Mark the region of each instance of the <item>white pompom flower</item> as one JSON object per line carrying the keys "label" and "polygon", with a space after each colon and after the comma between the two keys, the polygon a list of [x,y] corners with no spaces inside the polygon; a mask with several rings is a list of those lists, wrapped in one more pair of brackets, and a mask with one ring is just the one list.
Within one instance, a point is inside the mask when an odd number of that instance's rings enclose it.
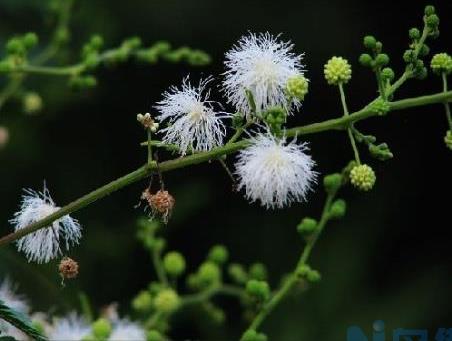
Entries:
{"label": "white pompom flower", "polygon": [[[63,243],[63,247],[67,250],[72,246],[79,243],[81,236],[81,227],[77,220],[67,215],[56,220],[49,226],[38,230],[21,238],[17,242],[18,250],[24,252],[29,261],[34,261],[38,263],[46,263],[62,254],[62,248],[60,243]],[[60,209],[58,208],[52,199],[48,190],[44,184],[44,188],[42,192],[37,192],[30,189],[26,189],[22,199],[20,210],[14,214],[14,218],[10,220],[17,232],[33,223],[37,222]]]}
{"label": "white pompom flower", "polygon": [[156,118],[160,121],[166,121],[170,125],[166,128],[159,131],[165,134],[163,138],[163,143],[176,144],[179,148],[181,154],[185,155],[188,150],[195,151],[207,151],[223,144],[223,140],[226,134],[226,128],[221,119],[231,116],[223,112],[217,112],[215,108],[219,103],[209,100],[210,95],[210,91],[205,89],[212,79],[211,77],[200,81],[198,86],[192,86],[187,76],[183,81],[181,88],[173,86],[168,91],[163,94],[163,100],[157,103],[155,107],[160,113]]}
{"label": "white pompom flower", "polygon": [[48,336],[50,341],[58,341],[62,340],[81,341],[90,334],[91,330],[90,326],[86,320],[82,317],[78,315],[74,312],[72,312],[65,317],[57,319],[51,329]]}
{"label": "white pompom flower", "polygon": [[126,319],[122,319],[117,321],[113,328],[112,332],[108,339],[110,341],[146,341],[146,333],[144,329],[138,324],[130,321]]}
{"label": "white pompom flower", "polygon": [[315,163],[310,156],[306,154],[308,148],[306,143],[299,144],[294,140],[287,144],[285,138],[278,139],[270,134],[266,133],[253,138],[250,146],[239,152],[238,159],[236,163],[236,173],[239,178],[239,189],[244,188],[247,197],[251,202],[260,201],[261,205],[267,208],[282,208],[285,206],[289,206],[294,202],[301,202],[306,200],[306,196],[316,181],[317,173],[313,169]]}
{"label": "white pompom flower", "polygon": [[225,67],[226,66],[225,78],[223,82],[224,90],[229,102],[240,112],[248,114],[252,111],[245,90],[251,91],[258,112],[266,110],[270,107],[281,106],[290,113],[294,108],[298,108],[301,104],[300,100],[296,98],[288,99],[286,91],[287,83],[291,79],[304,75],[304,67],[301,63],[303,55],[298,55],[292,52],[294,46],[289,42],[284,42],[267,32],[256,34],[250,33],[242,37],[232,49],[226,53]]}

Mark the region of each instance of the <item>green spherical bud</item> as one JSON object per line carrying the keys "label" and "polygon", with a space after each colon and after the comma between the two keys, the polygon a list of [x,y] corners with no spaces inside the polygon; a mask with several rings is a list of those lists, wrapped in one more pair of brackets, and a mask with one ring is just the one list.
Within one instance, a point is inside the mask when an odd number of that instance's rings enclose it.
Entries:
{"label": "green spherical bud", "polygon": [[378,42],[375,45],[375,52],[380,53],[382,51],[383,45],[380,41],[376,41]]}
{"label": "green spherical bud", "polygon": [[108,338],[112,330],[112,328],[111,324],[107,319],[103,318],[99,318],[99,319],[95,321],[92,325],[92,333],[95,339],[102,340],[104,340]]}
{"label": "green spherical bud", "polygon": [[452,131],[450,130],[448,130],[445,137],[444,136],[444,141],[448,149],[452,150]]}
{"label": "green spherical bud", "polygon": [[33,114],[37,113],[42,109],[43,105],[43,101],[41,97],[38,93],[34,92],[28,92],[23,96],[22,103],[24,112],[29,114]]}
{"label": "green spherical bud", "polygon": [[90,53],[86,55],[83,62],[86,67],[88,70],[92,70],[93,69],[99,65],[100,61],[98,57],[97,53]]}
{"label": "green spherical bud", "polygon": [[209,261],[208,262],[204,262],[199,268],[197,274],[198,280],[207,285],[217,283],[221,281],[221,273],[220,269],[217,264]]}
{"label": "green spherical bud", "polygon": [[374,112],[381,116],[385,114],[390,110],[390,106],[387,101],[381,98],[378,98],[378,99],[371,103],[368,108]]}
{"label": "green spherical bud", "polygon": [[172,289],[167,288],[160,291],[156,296],[154,300],[154,306],[157,311],[165,313],[170,313],[175,311],[179,307],[180,301],[178,294]]}
{"label": "green spherical bud", "polygon": [[420,38],[421,36],[420,30],[417,28],[411,28],[409,31],[409,35],[410,39],[416,40]]}
{"label": "green spherical bud", "polygon": [[246,290],[248,294],[257,298],[264,301],[268,299],[270,295],[270,289],[268,283],[265,281],[261,281],[252,279],[247,282],[246,286]]}
{"label": "green spherical bud", "polygon": [[297,75],[288,79],[286,86],[286,90],[288,95],[301,101],[304,100],[305,95],[308,93],[308,80],[302,75]]}
{"label": "green spherical bud", "polygon": [[341,57],[332,57],[327,63],[324,67],[324,72],[325,78],[329,84],[335,85],[342,84],[346,84],[351,78],[352,71],[350,65],[347,60]]}
{"label": "green spherical bud", "polygon": [[139,37],[132,37],[123,41],[122,45],[130,49],[134,49],[140,47],[142,43],[141,38]]}
{"label": "green spherical bud", "polygon": [[419,68],[415,69],[414,77],[417,79],[422,80],[428,77],[428,71],[426,67],[421,67],[423,68]]}
{"label": "green spherical bud", "polygon": [[155,330],[149,330],[147,333],[147,341],[164,341],[165,339],[159,331]]}
{"label": "green spherical bud", "polygon": [[403,58],[406,63],[410,63],[414,61],[415,59],[415,55],[413,50],[406,50],[403,55]]}
{"label": "green spherical bud", "polygon": [[429,45],[423,44],[420,49],[419,51],[419,55],[421,56],[425,56],[429,54],[430,52],[430,48],[427,46]]}
{"label": "green spherical bud", "polygon": [[38,36],[33,32],[28,32],[30,33],[26,33],[23,37],[23,43],[27,49],[29,49],[37,45],[38,43]]}
{"label": "green spherical bud", "polygon": [[296,270],[296,275],[303,278],[307,276],[307,275],[311,270],[310,266],[306,264],[301,264],[303,265],[298,266]]}
{"label": "green spherical bud", "polygon": [[297,231],[302,235],[308,235],[315,231],[317,227],[317,223],[318,224],[316,220],[308,217],[305,217],[297,227]]}
{"label": "green spherical bud", "polygon": [[335,219],[339,219],[343,217],[345,215],[346,211],[346,202],[342,199],[337,199],[332,204],[329,212],[330,218]]}
{"label": "green spherical bud", "polygon": [[337,191],[341,186],[343,181],[342,176],[340,173],[334,173],[332,174],[326,175],[323,180],[324,187],[327,193],[333,193]]}
{"label": "green spherical bud", "polygon": [[248,329],[242,336],[240,340],[241,341],[267,341],[267,337],[266,335],[262,333],[258,333],[256,330],[252,329]]}
{"label": "green spherical bud", "polygon": [[139,312],[145,312],[149,310],[152,306],[152,299],[150,294],[149,291],[145,291],[143,290],[133,299],[132,304],[133,309]]}
{"label": "green spherical bud", "polygon": [[376,40],[374,36],[368,35],[369,36],[365,36],[363,40],[363,43],[365,47],[372,50],[375,49],[377,41]]}
{"label": "green spherical bud", "polygon": [[383,53],[381,53],[377,55],[375,61],[378,66],[386,66],[389,62],[390,59],[388,55]]}
{"label": "green spherical bud", "polygon": [[255,263],[251,265],[249,269],[249,275],[251,279],[261,280],[266,280],[267,278],[267,270],[264,264],[260,263]]}
{"label": "green spherical bud", "polygon": [[381,72],[381,74],[382,80],[386,81],[387,80],[391,81],[395,78],[395,74],[392,68],[386,67]]}
{"label": "green spherical bud", "polygon": [[166,254],[163,260],[163,264],[165,269],[168,274],[175,277],[179,276],[185,271],[186,265],[185,259],[181,253],[174,251],[173,251]]}
{"label": "green spherical bud", "polygon": [[435,14],[431,14],[426,17],[425,22],[429,27],[434,29],[438,27],[440,21],[439,17]]}
{"label": "green spherical bud", "polygon": [[8,40],[8,41],[6,45],[6,50],[8,54],[19,54],[21,55],[25,53],[25,47],[23,41],[19,38],[15,37]]}
{"label": "green spherical bud", "polygon": [[231,264],[228,268],[228,273],[232,280],[237,283],[239,284],[243,284],[248,280],[248,276],[243,266],[239,264],[233,263],[235,264]]}
{"label": "green spherical bud", "polygon": [[95,34],[97,35],[93,35],[90,40],[90,45],[94,50],[98,50],[103,46],[104,42],[103,37],[99,35]]}
{"label": "green spherical bud", "polygon": [[435,7],[431,5],[427,5],[424,10],[424,14],[427,16],[434,14],[435,14]]}
{"label": "green spherical bud", "polygon": [[365,53],[360,55],[359,60],[360,64],[366,67],[370,67],[372,64],[373,59],[370,55]]}
{"label": "green spherical bud", "polygon": [[371,167],[365,164],[360,165],[356,166],[350,171],[350,180],[353,186],[358,189],[364,191],[368,191],[373,188],[374,184],[375,184],[376,178],[375,174]]}
{"label": "green spherical bud", "polygon": [[436,74],[440,74],[444,72],[448,74],[452,72],[452,57],[446,53],[438,53],[440,54],[435,54],[432,59],[430,64],[432,71]]}
{"label": "green spherical bud", "polygon": [[221,265],[228,261],[229,253],[227,249],[224,245],[214,245],[209,252],[208,256],[208,260]]}
{"label": "green spherical bud", "polygon": [[307,273],[306,278],[309,282],[314,283],[320,281],[321,277],[320,273],[316,270],[312,270]]}

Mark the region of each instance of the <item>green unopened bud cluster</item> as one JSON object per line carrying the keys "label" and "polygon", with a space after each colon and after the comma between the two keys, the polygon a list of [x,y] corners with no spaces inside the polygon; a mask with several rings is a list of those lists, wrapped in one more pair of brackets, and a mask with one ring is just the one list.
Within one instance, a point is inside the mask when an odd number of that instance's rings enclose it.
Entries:
{"label": "green unopened bud cluster", "polygon": [[318,223],[315,219],[308,217],[306,217],[299,223],[297,227],[297,231],[303,236],[308,236],[310,235],[317,230]]}
{"label": "green unopened bud cluster", "polygon": [[152,307],[152,298],[150,292],[146,290],[144,290],[139,292],[137,296],[132,300],[132,305],[133,309],[139,312],[145,312],[149,311]]}
{"label": "green unopened bud cluster", "polygon": [[350,181],[353,186],[358,189],[364,191],[368,191],[372,189],[375,183],[376,177],[374,172],[371,167],[365,164],[361,164],[356,166],[351,169],[350,174]]}
{"label": "green unopened bud cluster", "polygon": [[269,298],[270,294],[270,289],[268,284],[266,281],[251,279],[246,284],[246,292],[253,297],[254,297],[260,301],[265,301]]}
{"label": "green unopened bud cluster", "polygon": [[180,299],[178,295],[174,290],[169,288],[166,288],[157,293],[154,299],[154,308],[158,311],[164,313],[170,313],[178,309],[180,303]]}
{"label": "green unopened bud cluster", "polygon": [[382,53],[383,45],[379,40],[378,42],[374,36],[369,35],[364,37],[363,42],[364,47],[369,50],[369,53],[365,53],[360,55],[359,60],[360,64],[366,67],[370,67],[374,71],[380,70],[389,64],[390,59],[388,55],[384,53]]}
{"label": "green unopened bud cluster", "polygon": [[440,74],[444,73],[447,75],[451,73],[452,71],[452,58],[449,54],[445,53],[438,53],[440,54],[435,54],[432,58],[430,66],[431,66],[432,71],[436,74]]}
{"label": "green unopened bud cluster", "polygon": [[326,175],[323,180],[323,184],[326,192],[329,194],[333,194],[338,191],[341,186],[342,186],[343,180],[343,176],[339,173],[334,173],[332,174]]}
{"label": "green unopened bud cluster", "polygon": [[177,277],[183,274],[184,270],[185,272],[186,264],[185,259],[181,253],[174,251],[168,253],[164,256],[163,263],[165,271],[171,276],[173,277]]}
{"label": "green unopened bud cluster", "polygon": [[227,262],[229,255],[229,253],[227,249],[224,245],[214,245],[209,252],[207,259],[219,265],[221,265]]}
{"label": "green unopened bud cluster", "polygon": [[445,137],[444,136],[444,141],[447,147],[451,150],[452,150],[452,131],[450,130],[448,130]]}
{"label": "green unopened bud cluster", "polygon": [[194,289],[198,289],[208,287],[219,284],[222,279],[222,275],[221,270],[217,264],[211,261],[206,261],[200,265],[196,273],[190,275],[187,280],[190,287]]}
{"label": "green unopened bud cluster", "polygon": [[248,279],[248,274],[244,267],[241,264],[233,263],[229,265],[228,270],[228,274],[232,281],[238,284],[242,285],[246,283]]}
{"label": "green unopened bud cluster", "polygon": [[329,215],[330,219],[340,219],[345,215],[346,211],[346,204],[345,200],[341,199],[336,199],[332,204],[329,211]]}
{"label": "green unopened bud cluster", "polygon": [[0,73],[5,72],[9,72],[13,71],[16,67],[26,62],[26,58],[28,53],[31,49],[37,45],[39,40],[37,35],[33,32],[29,32],[23,35],[13,37],[8,40],[5,47],[7,55],[4,59],[0,61]]}
{"label": "green unopened bud cluster", "polygon": [[393,154],[386,143],[381,143],[377,145],[370,143],[368,147],[371,155],[372,156],[381,161],[385,161],[390,159],[393,158]]}
{"label": "green unopened bud cluster", "polygon": [[305,279],[310,282],[313,283],[320,281],[321,277],[320,273],[316,270],[311,269],[310,265],[304,264],[298,267],[296,271],[296,275],[300,277]]}
{"label": "green unopened bud cluster", "polygon": [[369,109],[373,112],[376,113],[381,116],[384,115],[389,112],[390,108],[390,106],[388,102],[382,98],[378,98],[369,105],[368,108]]}
{"label": "green unopened bud cluster", "polygon": [[286,91],[289,97],[299,99],[297,100],[303,101],[305,96],[308,92],[308,85],[309,87],[308,80],[302,75],[298,75],[288,79],[286,86]]}
{"label": "green unopened bud cluster", "polygon": [[198,66],[209,64],[211,62],[211,58],[208,54],[203,51],[195,49],[192,49],[188,47],[181,47],[179,48],[164,54],[163,57],[166,60],[173,63],[178,63],[184,61],[191,65]]}
{"label": "green unopened bud cluster", "polygon": [[352,71],[351,66],[345,58],[335,56],[330,59],[324,66],[324,74],[325,78],[330,85],[334,85],[345,84],[351,79]]}
{"label": "green unopened bud cluster", "polygon": [[263,263],[253,263],[249,268],[248,274],[249,272],[249,278],[259,280],[261,281],[266,280],[268,275],[266,267]]}
{"label": "green unopened bud cluster", "polygon": [[285,110],[281,107],[273,107],[268,109],[261,113],[261,117],[266,124],[267,124],[271,131],[274,135],[279,136],[282,134],[282,127],[285,122],[286,122],[287,114]]}
{"label": "green unopened bud cluster", "polygon": [[82,52],[81,54],[82,58],[82,62],[87,70],[91,70],[98,66],[100,61],[99,56],[100,49],[102,48],[104,43],[103,38],[99,35],[93,35],[90,39],[82,48]]}
{"label": "green unopened bud cluster", "polygon": [[425,6],[424,15],[424,22],[426,26],[429,30],[429,36],[433,36],[431,37],[436,38],[439,36],[439,28],[440,20],[437,14],[436,15],[436,10],[434,6],[430,5]]}

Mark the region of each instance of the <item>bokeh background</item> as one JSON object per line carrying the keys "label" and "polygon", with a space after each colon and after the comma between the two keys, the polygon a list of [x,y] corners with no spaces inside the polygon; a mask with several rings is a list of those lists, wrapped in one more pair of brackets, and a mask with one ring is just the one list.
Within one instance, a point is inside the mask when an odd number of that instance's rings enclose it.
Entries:
{"label": "bokeh background", "polygon": [[[145,136],[135,120],[136,113],[148,111],[168,86],[178,83],[188,72],[193,79],[223,72],[223,54],[246,31],[268,31],[293,41],[298,53],[304,52],[307,74],[311,81],[310,93],[300,113],[291,118],[290,125],[312,123],[341,115],[337,90],[327,85],[323,78],[323,64],[333,55],[343,56],[353,64],[353,79],[346,88],[350,110],[358,109],[376,95],[374,76],[357,62],[364,34],[373,34],[384,42],[384,49],[391,57],[391,65],[398,74],[403,70],[402,54],[408,43],[407,31],[412,26],[421,26],[424,1],[287,1],[137,0],[128,2],[112,0],[76,0],[71,23],[72,40],[60,63],[77,61],[80,47],[92,33],[103,34],[107,47],[115,46],[128,36],[139,35],[146,44],[164,38],[176,46],[186,45],[203,49],[212,55],[212,64],[198,68],[162,62],[154,66],[131,63],[97,72],[99,87],[75,93],[66,86],[66,79],[30,77],[25,86],[40,93],[46,105],[40,115],[23,115],[19,102],[10,102],[1,113],[0,122],[10,130],[10,143],[0,151],[0,231],[2,235],[12,231],[8,221],[18,206],[22,187],[40,189],[45,178],[55,201],[62,205],[138,167],[145,159],[145,151],[137,145]],[[428,328],[432,336],[438,327],[452,327],[450,230],[451,226],[451,153],[444,145],[446,122],[442,105],[404,111],[360,123],[358,127],[389,144],[396,158],[383,163],[370,159],[363,147],[362,158],[374,167],[378,178],[376,188],[366,195],[346,188],[341,194],[347,201],[349,210],[343,220],[331,223],[312,254],[311,265],[322,273],[324,279],[307,293],[286,300],[265,323],[263,329],[274,340],[344,340],[347,326],[358,325],[370,332],[373,320],[383,319],[389,332],[395,327]],[[164,173],[165,183],[177,200],[177,208],[165,231],[170,248],[184,252],[193,271],[202,262],[211,244],[222,243],[229,248],[232,261],[248,264],[260,260],[268,266],[271,284],[276,287],[281,276],[293,267],[303,246],[295,227],[304,216],[319,216],[324,197],[320,185],[309,197],[309,202],[281,210],[267,211],[255,204],[248,204],[240,193],[232,193],[229,179],[217,162]],[[126,313],[134,295],[155,277],[149,257],[136,239],[136,221],[142,211],[134,209],[146,180],[126,188],[74,214],[84,225],[84,236],[81,245],[69,252],[81,265],[80,277],[62,289],[54,262],[48,265],[28,264],[12,245],[0,249],[0,277],[7,275],[19,283],[20,291],[28,296],[36,310],[64,312],[78,307],[77,292],[84,291],[97,309],[115,300]],[[35,30],[45,41],[51,29],[40,0],[1,0],[0,5],[0,46],[12,34]],[[171,336],[212,340],[237,339],[244,327],[237,302],[222,298],[229,317],[224,327],[205,324],[205,317],[182,314],[175,317]],[[320,173],[325,174],[341,169],[353,155],[346,137],[342,132],[327,132],[306,137]],[[433,52],[452,51],[452,3],[442,0],[435,3],[441,19],[440,39],[430,44]],[[441,91],[439,78],[430,75],[426,81],[411,81],[396,95],[400,98]]]}

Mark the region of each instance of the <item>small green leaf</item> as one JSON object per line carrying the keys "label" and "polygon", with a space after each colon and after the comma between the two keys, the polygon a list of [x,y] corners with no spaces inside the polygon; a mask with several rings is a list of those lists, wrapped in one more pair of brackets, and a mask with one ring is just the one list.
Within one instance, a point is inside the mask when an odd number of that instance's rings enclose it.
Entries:
{"label": "small green leaf", "polygon": [[[31,320],[23,314],[12,309],[5,305],[3,301],[0,300],[0,318],[8,322],[23,332],[28,335],[33,339],[39,341],[44,341],[48,339],[40,333],[32,324]],[[8,340],[9,341],[11,340],[7,337],[2,337],[0,340],[4,341]]]}

